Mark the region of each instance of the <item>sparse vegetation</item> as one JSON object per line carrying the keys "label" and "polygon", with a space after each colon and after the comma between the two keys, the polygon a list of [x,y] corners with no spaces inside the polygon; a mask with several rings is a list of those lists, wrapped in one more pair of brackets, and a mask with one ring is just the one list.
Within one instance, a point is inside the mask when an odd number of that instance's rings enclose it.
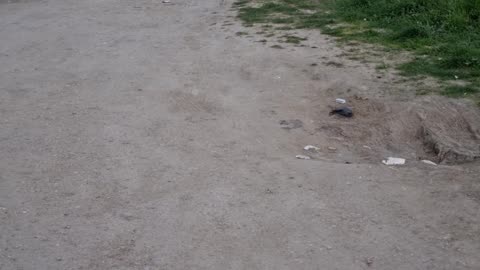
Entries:
{"label": "sparse vegetation", "polygon": [[271,48],[278,49],[283,49],[283,47],[279,45],[275,44],[276,45],[272,45]]}
{"label": "sparse vegetation", "polygon": [[302,42],[301,41],[307,40],[307,38],[304,38],[292,35],[284,35],[280,37],[283,38],[283,42],[288,43],[298,44]]}
{"label": "sparse vegetation", "polygon": [[[337,36],[346,40],[357,40],[365,42],[379,43],[392,50],[409,50],[416,55],[413,60],[398,67],[405,76],[428,75],[436,77],[446,82],[446,89],[440,93],[450,96],[478,96],[480,84],[480,0],[323,0],[258,0],[254,1],[242,0],[235,3],[239,10],[239,18],[248,24],[281,24],[277,29],[300,28],[321,29],[323,33]],[[468,84],[462,87],[448,86],[448,80],[462,80]],[[453,94],[458,92],[462,95]]]}
{"label": "sparse vegetation", "polygon": [[450,87],[446,87],[442,94],[453,97],[463,97],[475,94],[479,92],[479,90],[470,86],[448,86]]}
{"label": "sparse vegetation", "polygon": [[383,62],[379,64],[376,66],[377,71],[378,70],[388,70],[390,67],[387,63]]}

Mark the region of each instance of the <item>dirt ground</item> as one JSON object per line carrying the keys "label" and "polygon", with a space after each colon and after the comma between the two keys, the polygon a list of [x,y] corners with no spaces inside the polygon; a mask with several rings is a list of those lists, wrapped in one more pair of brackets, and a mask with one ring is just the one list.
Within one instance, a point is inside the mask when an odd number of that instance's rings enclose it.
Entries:
{"label": "dirt ground", "polygon": [[[304,47],[281,44],[285,49],[273,49],[274,41],[259,42],[252,28],[245,29],[232,17],[231,0],[171,0],[170,5],[158,0],[0,0],[0,266],[1,270],[110,269],[382,269],[401,270],[424,269],[480,269],[480,225],[479,110],[466,100],[453,101],[433,96],[415,97],[414,87],[391,72],[381,74],[367,63],[347,59],[332,39],[311,31]],[[346,98],[356,114],[350,120],[328,115],[336,97]],[[390,156],[407,158],[405,166],[388,167],[380,162]],[[304,145],[318,145],[319,151],[305,152]],[[420,162],[422,158],[441,163],[438,167]],[[295,159],[299,154],[312,156],[312,160]],[[249,35],[235,35],[239,31],[248,31]]]}

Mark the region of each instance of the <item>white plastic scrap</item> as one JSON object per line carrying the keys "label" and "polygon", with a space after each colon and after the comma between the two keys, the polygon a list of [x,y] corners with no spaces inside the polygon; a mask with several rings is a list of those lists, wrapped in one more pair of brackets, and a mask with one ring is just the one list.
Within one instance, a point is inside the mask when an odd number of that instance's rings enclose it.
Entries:
{"label": "white plastic scrap", "polygon": [[311,159],[309,156],[301,155],[296,155],[297,160],[298,159],[309,160]]}
{"label": "white plastic scrap", "polygon": [[421,160],[423,163],[436,166],[437,164],[436,163],[429,160]]}
{"label": "white plastic scrap", "polygon": [[388,157],[388,159],[386,160],[382,160],[382,163],[386,165],[404,165],[406,161],[406,160],[402,158]]}
{"label": "white plastic scrap", "polygon": [[321,148],[312,145],[308,145],[304,147],[304,150],[308,150],[306,151],[312,150],[319,151],[320,149]]}
{"label": "white plastic scrap", "polygon": [[337,102],[335,103],[344,104],[346,103],[346,100],[344,99],[338,98],[337,97],[335,101]]}

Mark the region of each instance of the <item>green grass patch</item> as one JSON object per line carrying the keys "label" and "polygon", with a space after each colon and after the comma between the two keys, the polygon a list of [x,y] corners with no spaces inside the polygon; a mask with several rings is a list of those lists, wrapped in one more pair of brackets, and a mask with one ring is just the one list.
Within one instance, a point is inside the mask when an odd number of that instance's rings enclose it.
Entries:
{"label": "green grass patch", "polygon": [[448,86],[450,87],[446,87],[442,92],[443,95],[454,97],[464,97],[479,93],[479,89],[471,86]]}
{"label": "green grass patch", "polygon": [[[440,93],[453,97],[462,96],[480,96],[477,90],[480,86],[480,0],[254,0],[239,0],[234,5],[238,10],[238,17],[247,24],[283,24],[280,28],[287,29],[291,28],[321,29],[323,33],[336,36],[346,40],[355,40],[380,44],[391,51],[406,50],[413,52],[417,56],[413,60],[398,67],[404,76],[430,75],[445,81],[459,79],[468,83],[461,92],[457,86],[448,87]],[[301,42],[292,38],[292,43]]]}
{"label": "green grass patch", "polygon": [[268,1],[258,7],[253,7],[247,6],[241,7],[239,13],[238,17],[246,23],[263,23],[267,22],[278,23],[291,23],[294,21],[294,17],[276,17],[271,15],[279,15],[279,14],[292,16],[300,12],[299,10],[292,5],[283,2],[279,3]]}

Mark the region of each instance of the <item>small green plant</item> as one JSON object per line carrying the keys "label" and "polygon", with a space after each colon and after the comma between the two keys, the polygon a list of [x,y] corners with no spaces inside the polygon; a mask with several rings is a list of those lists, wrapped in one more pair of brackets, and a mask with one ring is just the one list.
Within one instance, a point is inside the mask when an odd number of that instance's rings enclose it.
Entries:
{"label": "small green plant", "polygon": [[244,6],[250,2],[250,0],[237,0],[237,1],[233,3],[234,8],[235,7],[239,7]]}
{"label": "small green plant", "polygon": [[302,42],[300,41],[304,41],[308,39],[292,35],[284,35],[280,37],[285,39],[283,41],[283,42],[288,43],[298,44]]}
{"label": "small green plant", "polygon": [[381,63],[376,66],[377,71],[378,70],[386,70],[390,68],[390,65],[384,62]]}

